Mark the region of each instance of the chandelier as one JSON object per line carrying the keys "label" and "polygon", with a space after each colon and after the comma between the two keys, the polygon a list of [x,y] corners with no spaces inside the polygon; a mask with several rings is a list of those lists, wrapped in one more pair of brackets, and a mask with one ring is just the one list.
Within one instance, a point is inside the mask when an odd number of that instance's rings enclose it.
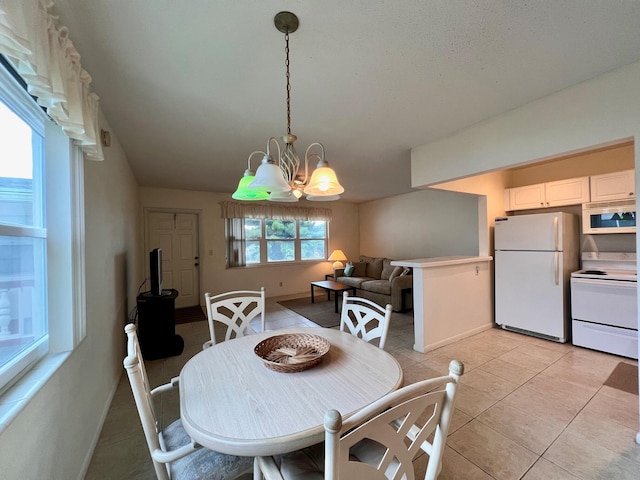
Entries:
{"label": "chandelier", "polygon": [[[287,107],[287,133],[281,136],[282,146],[276,137],[270,137],[267,142],[266,152],[255,151],[250,154],[247,161],[248,165],[236,191],[232,194],[232,198],[239,200],[265,200],[281,202],[296,202],[305,194],[308,201],[329,201],[338,200],[344,189],[337,180],[336,174],[325,159],[324,145],[316,142],[309,145],[304,155],[304,172],[300,171],[303,164],[294,146],[297,137],[291,133],[291,94],[289,63],[289,34],[297,30],[299,23],[297,16],[290,12],[283,11],[278,13],[274,18],[275,27],[285,35],[285,52]],[[251,168],[251,158],[257,154],[262,155],[262,160],[256,172]],[[317,167],[309,177],[309,163],[317,160]],[[277,161],[272,157],[271,152],[272,145],[277,149]]]}

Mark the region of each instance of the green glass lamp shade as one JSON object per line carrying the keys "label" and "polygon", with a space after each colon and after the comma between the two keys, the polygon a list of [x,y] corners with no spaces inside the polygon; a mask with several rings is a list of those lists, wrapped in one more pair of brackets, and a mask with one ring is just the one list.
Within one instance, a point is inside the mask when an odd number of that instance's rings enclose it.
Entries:
{"label": "green glass lamp shade", "polygon": [[240,181],[236,190],[232,195],[232,198],[238,200],[253,201],[262,200],[266,200],[269,198],[269,194],[265,191],[261,191],[248,188],[248,185],[253,181],[255,177],[253,175],[249,175],[245,174]]}

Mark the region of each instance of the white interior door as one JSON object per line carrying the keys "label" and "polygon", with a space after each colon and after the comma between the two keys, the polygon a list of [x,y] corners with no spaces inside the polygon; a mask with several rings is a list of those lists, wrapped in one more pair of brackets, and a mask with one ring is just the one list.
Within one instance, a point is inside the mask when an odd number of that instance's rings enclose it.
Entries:
{"label": "white interior door", "polygon": [[162,248],[163,258],[163,289],[175,289],[180,293],[175,301],[176,308],[180,308],[199,305],[199,278],[198,215],[194,213],[162,212],[150,212],[147,217],[148,227],[148,239],[147,250],[158,247]]}

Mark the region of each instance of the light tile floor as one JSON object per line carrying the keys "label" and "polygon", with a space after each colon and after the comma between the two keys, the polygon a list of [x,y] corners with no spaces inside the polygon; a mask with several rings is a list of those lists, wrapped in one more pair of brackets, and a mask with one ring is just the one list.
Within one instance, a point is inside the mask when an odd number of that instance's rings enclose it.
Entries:
{"label": "light tile floor", "polygon": [[[402,325],[391,325],[386,349],[396,357],[404,369],[405,384],[446,373],[451,358],[465,363],[465,374],[462,378],[451,431],[447,443],[440,480],[458,479],[539,480],[589,479],[634,480],[640,479],[640,447],[634,440],[639,428],[639,397],[602,385],[619,361],[638,364],[633,360],[496,329],[492,329],[425,354],[413,351],[413,326],[408,322]],[[85,480],[155,479],[154,473],[126,375],[122,375]],[[185,339],[185,350],[181,356],[145,362],[152,385],[163,383],[178,375],[183,364],[200,350],[208,335],[206,321],[176,326],[176,331]],[[267,329],[272,330],[294,326],[315,326],[307,320],[271,300],[267,306]],[[177,395],[172,394],[160,405],[165,425],[178,417],[179,408]],[[417,479],[424,475],[424,457],[415,460]]]}

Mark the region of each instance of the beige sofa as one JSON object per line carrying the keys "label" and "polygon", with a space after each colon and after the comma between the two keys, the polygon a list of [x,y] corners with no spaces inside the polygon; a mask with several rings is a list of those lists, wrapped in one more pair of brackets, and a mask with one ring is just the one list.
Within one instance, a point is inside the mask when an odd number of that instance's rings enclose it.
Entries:
{"label": "beige sofa", "polygon": [[392,310],[398,312],[412,308],[412,290],[413,280],[410,268],[405,274],[405,268],[392,266],[390,258],[361,256],[358,262],[352,262],[353,268],[350,275],[345,275],[345,268],[334,270],[334,278],[337,282],[357,288],[356,295],[373,301],[382,306],[392,304]]}

